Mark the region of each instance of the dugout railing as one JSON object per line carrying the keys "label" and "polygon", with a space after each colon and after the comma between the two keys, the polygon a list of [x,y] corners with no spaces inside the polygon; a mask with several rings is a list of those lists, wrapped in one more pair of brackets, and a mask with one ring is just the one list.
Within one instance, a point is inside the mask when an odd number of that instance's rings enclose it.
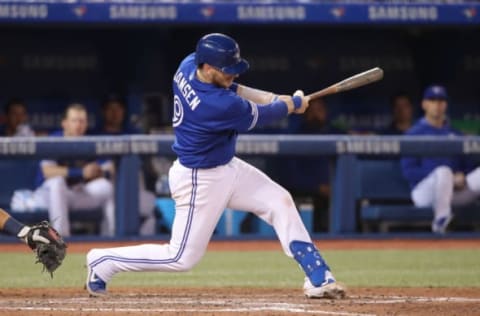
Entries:
{"label": "dugout railing", "polygon": [[[360,179],[358,173],[360,162],[370,159],[395,159],[403,155],[470,155],[477,160],[480,156],[480,137],[476,136],[454,137],[410,136],[360,136],[330,135],[326,136],[306,135],[247,135],[239,137],[236,150],[239,157],[266,156],[264,157],[296,156],[301,164],[301,156],[310,156],[333,155],[337,156],[332,184],[333,188],[329,229],[331,235],[358,233],[362,214],[358,209]],[[117,237],[137,235],[139,223],[138,208],[138,173],[140,169],[140,155],[161,155],[175,157],[171,147],[175,138],[171,135],[136,135],[134,136],[110,136],[84,137],[76,139],[40,137],[24,138],[0,138],[0,161],[17,159],[20,166],[24,160],[67,157],[77,158],[99,156],[112,158],[116,161],[117,173],[115,178],[116,226]],[[415,221],[415,214],[406,212],[406,219],[410,215]],[[372,187],[376,188],[379,184],[372,183]],[[18,177],[27,176],[19,173]],[[375,166],[375,160],[371,161]]]}

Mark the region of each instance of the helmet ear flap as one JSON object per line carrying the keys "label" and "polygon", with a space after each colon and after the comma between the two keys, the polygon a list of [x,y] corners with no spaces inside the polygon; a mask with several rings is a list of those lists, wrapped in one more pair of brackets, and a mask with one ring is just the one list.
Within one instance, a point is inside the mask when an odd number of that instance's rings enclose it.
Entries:
{"label": "helmet ear flap", "polygon": [[197,65],[200,65],[206,63],[228,74],[237,75],[246,71],[249,67],[248,62],[240,57],[240,48],[236,41],[232,38],[226,35],[219,33],[212,33],[206,35],[199,40],[196,47],[195,61]]}

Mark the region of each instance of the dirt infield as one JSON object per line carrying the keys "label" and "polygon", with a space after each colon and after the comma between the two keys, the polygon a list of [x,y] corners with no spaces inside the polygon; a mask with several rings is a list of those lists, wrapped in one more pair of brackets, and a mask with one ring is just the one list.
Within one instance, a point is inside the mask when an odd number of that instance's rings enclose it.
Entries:
{"label": "dirt infield", "polygon": [[[36,315],[40,316],[89,315],[235,315],[285,315],[289,314],[306,315],[436,315],[480,315],[480,288],[348,288],[348,297],[342,300],[311,300],[304,298],[300,289],[218,288],[148,288],[144,287],[132,288],[112,288],[110,296],[103,298],[90,298],[82,288],[17,289],[4,289],[0,288],[0,315]],[[376,249],[380,248],[397,249],[434,249],[457,248],[480,249],[480,240],[424,240],[353,241],[343,240],[315,242],[322,249]],[[279,243],[275,241],[262,241],[258,242],[212,242],[209,251],[238,250],[281,250]],[[94,247],[126,245],[131,243],[70,243],[69,252],[84,252]],[[0,251],[24,251],[25,247],[18,244],[0,245]]]}
{"label": "dirt infield", "polygon": [[175,288],[170,289],[136,288],[123,289],[115,288],[114,293],[105,298],[90,298],[81,289],[48,289],[0,290],[0,315],[18,316],[23,315],[52,316],[75,315],[224,315],[285,315],[289,314],[308,315],[435,315],[480,315],[480,289],[471,289],[397,288],[393,289],[381,288],[368,289],[364,288],[354,288],[349,290],[348,298],[341,300],[310,300],[303,297],[300,290],[228,288],[216,289],[209,288],[195,289]]}

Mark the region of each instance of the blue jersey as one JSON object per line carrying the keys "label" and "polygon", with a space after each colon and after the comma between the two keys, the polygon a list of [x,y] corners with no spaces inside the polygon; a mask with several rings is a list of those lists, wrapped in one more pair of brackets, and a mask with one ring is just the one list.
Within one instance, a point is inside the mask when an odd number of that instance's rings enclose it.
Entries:
{"label": "blue jersey", "polygon": [[[440,166],[446,166],[451,168],[453,172],[462,172],[467,173],[472,170],[473,164],[464,156],[445,156],[427,157],[414,156],[410,157],[405,157],[401,159],[401,165],[403,174],[410,184],[412,188],[429,174],[436,168]],[[461,136],[461,132],[451,127],[447,121],[440,129],[429,124],[425,118],[422,118],[408,130],[405,133],[405,135],[453,135]]]}
{"label": "blue jersey", "polygon": [[172,122],[176,138],[172,148],[177,155],[182,165],[191,168],[210,168],[228,163],[233,157],[235,153],[235,146],[238,133],[248,131],[255,127],[259,122],[265,123],[286,116],[288,112],[286,104],[280,100],[269,105],[259,106],[243,98],[236,94],[237,85],[233,84],[229,89],[222,88],[212,84],[201,82],[196,76],[195,53],[192,53],[183,60],[173,78],[174,114]]}

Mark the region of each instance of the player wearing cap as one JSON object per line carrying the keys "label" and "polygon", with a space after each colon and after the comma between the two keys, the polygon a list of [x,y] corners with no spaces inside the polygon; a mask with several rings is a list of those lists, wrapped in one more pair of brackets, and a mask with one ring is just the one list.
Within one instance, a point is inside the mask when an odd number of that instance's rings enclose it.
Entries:
{"label": "player wearing cap", "polygon": [[223,34],[213,33],[202,37],[197,44],[196,52],[189,55],[182,61],[173,78],[174,108],[173,125],[176,137],[173,147],[178,156],[169,172],[169,185],[177,208],[169,244],[161,245],[148,244],[130,247],[91,250],[87,255],[88,276],[86,286],[91,295],[101,295],[106,293],[106,284],[117,273],[123,271],[188,271],[202,258],[219,219],[224,209],[229,208],[252,212],[274,227],[285,253],[295,258],[306,274],[304,292],[306,296],[320,298],[338,298],[344,296],[345,291],[336,281],[326,263],[313,243],[301,219],[290,194],[283,188],[253,166],[234,156],[237,135],[286,116],[292,113],[302,114],[308,106],[308,98],[299,93],[293,96],[280,96],[234,83],[234,79],[249,68],[247,61],[241,58],[238,44],[231,38]]}
{"label": "player wearing cap", "polygon": [[[402,157],[401,164],[404,177],[408,180],[412,189],[411,197],[416,207],[433,207],[434,217],[431,230],[435,233],[444,233],[453,217],[451,207],[468,204],[480,196],[480,168],[474,169],[472,163],[464,156],[448,157],[444,156],[432,157],[417,157]],[[448,100],[446,89],[442,86],[433,85],[426,88],[423,95],[422,105],[425,115],[404,134],[407,135],[463,135],[459,131],[451,127],[446,115]]]}

